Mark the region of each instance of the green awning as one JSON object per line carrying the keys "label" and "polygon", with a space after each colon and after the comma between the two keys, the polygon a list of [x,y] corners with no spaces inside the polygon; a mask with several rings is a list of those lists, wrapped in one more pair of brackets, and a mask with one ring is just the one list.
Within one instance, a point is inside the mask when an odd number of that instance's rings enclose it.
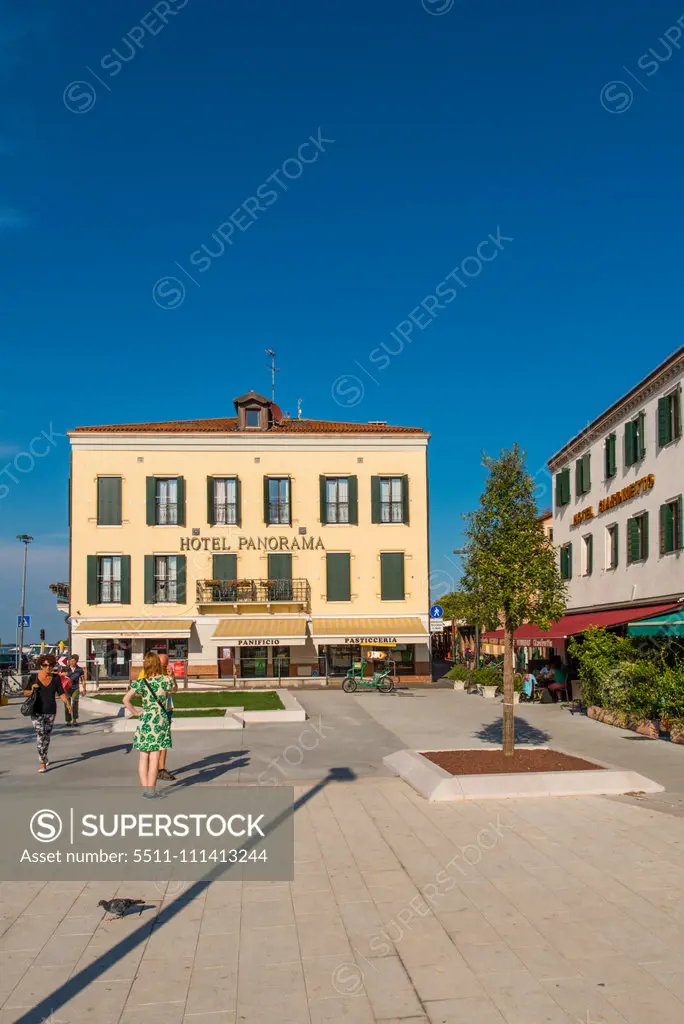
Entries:
{"label": "green awning", "polygon": [[628,623],[628,635],[633,636],[678,637],[684,637],[684,606],[665,613],[661,613],[651,617]]}

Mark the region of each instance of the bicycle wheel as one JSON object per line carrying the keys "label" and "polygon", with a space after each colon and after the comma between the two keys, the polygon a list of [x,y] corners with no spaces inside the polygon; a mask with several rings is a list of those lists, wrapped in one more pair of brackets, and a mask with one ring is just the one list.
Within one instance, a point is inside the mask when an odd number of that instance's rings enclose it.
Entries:
{"label": "bicycle wheel", "polygon": [[390,676],[386,676],[377,681],[377,687],[380,692],[388,693],[393,691],[394,687],[394,681]]}
{"label": "bicycle wheel", "polygon": [[357,681],[350,677],[345,677],[342,684],[342,689],[347,693],[353,693],[357,688]]}

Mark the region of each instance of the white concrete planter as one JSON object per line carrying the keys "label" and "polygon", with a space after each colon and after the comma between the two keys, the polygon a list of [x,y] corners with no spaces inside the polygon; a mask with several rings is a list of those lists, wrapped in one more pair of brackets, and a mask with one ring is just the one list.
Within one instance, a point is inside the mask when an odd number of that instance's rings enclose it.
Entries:
{"label": "white concrete planter", "polygon": [[462,691],[465,689],[466,681],[464,680],[455,680],[453,684],[453,689],[458,691]]}
{"label": "white concrete planter", "polygon": [[494,699],[496,695],[497,685],[492,685],[490,686],[481,686],[480,689],[481,695],[487,699]]}
{"label": "white concrete planter", "polygon": [[514,692],[513,697],[513,701],[514,705],[520,703],[520,692]]}

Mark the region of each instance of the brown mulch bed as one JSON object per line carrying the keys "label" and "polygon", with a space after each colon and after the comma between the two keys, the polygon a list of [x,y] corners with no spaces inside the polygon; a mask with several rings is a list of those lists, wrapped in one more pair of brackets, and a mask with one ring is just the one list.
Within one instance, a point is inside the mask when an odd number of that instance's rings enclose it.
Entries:
{"label": "brown mulch bed", "polygon": [[434,752],[422,752],[423,756],[444,769],[453,775],[462,775],[539,772],[602,770],[602,766],[573,756],[547,749],[533,749],[517,748],[511,756],[505,757],[501,749],[493,750],[489,749],[453,750]]}

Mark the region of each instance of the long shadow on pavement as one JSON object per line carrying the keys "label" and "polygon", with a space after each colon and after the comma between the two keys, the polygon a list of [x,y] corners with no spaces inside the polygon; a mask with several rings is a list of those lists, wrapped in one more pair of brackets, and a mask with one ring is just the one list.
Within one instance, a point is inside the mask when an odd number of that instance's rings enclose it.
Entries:
{"label": "long shadow on pavement", "polygon": [[[531,725],[526,720],[515,716],[515,742],[520,744],[535,745],[547,743],[551,738],[550,734]],[[484,743],[500,745],[503,743],[503,719],[499,719],[483,727],[474,735]]]}
{"label": "long shadow on pavement", "polygon": [[[45,1020],[59,1019],[58,1011],[71,999],[97,980],[99,976],[148,939],[150,935],[150,924],[146,922],[88,966],[84,968],[43,999],[32,1009],[16,1018],[13,1024],[43,1024]],[[190,900],[197,896],[215,879],[230,872],[232,867],[216,866],[201,879],[192,884],[170,904],[159,911],[153,929],[159,929],[171,921]],[[303,806],[330,783],[352,781],[356,778],[355,773],[348,768],[332,768],[324,780],[315,785],[294,803],[291,809],[278,816],[273,822],[274,829]],[[240,849],[248,851],[258,845],[260,839],[256,838],[244,843]],[[236,873],[241,870],[240,865],[236,865]]]}
{"label": "long shadow on pavement", "polygon": [[246,767],[250,764],[249,751],[245,750],[222,752],[211,755],[177,769],[173,769],[173,774],[177,775],[193,771],[198,773],[175,782],[171,788],[176,790],[198,784],[210,782],[235,769]]}

